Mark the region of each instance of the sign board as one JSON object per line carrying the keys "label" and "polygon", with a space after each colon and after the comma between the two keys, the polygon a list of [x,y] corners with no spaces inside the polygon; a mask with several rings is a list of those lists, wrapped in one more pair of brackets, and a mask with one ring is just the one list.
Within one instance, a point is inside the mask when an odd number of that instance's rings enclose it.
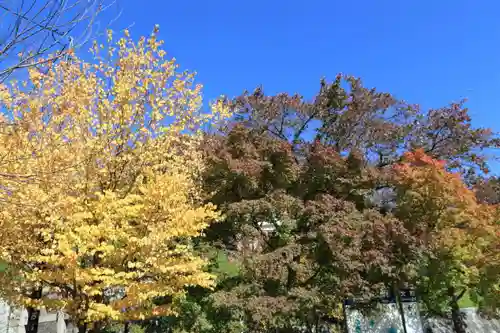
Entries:
{"label": "sign board", "polygon": [[401,302],[406,303],[408,303],[417,302],[416,291],[412,289],[402,289],[398,292],[400,292],[400,298]]}

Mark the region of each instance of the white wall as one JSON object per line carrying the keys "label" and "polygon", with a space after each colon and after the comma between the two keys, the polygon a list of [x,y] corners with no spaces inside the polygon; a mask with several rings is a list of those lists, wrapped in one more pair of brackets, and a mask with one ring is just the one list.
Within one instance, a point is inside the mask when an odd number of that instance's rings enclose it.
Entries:
{"label": "white wall", "polygon": [[[27,323],[28,315],[26,309],[16,309],[12,308],[4,301],[0,300],[0,333],[25,333],[25,326]],[[66,333],[66,327],[64,319],[68,317],[61,312],[57,313],[53,312],[49,313],[42,309],[40,314],[39,323],[53,323],[54,329],[57,333]]]}

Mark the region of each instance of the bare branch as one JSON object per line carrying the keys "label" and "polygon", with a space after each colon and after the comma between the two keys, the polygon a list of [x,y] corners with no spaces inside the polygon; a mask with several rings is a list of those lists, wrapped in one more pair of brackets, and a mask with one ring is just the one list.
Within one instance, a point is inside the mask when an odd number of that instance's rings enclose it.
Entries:
{"label": "bare branch", "polygon": [[104,11],[109,9],[116,4],[116,0],[0,0],[0,83],[4,81],[12,74],[18,70],[29,67],[34,67],[56,61],[65,56],[66,50],[81,47],[86,44],[95,33],[94,29],[97,24],[96,18]]}

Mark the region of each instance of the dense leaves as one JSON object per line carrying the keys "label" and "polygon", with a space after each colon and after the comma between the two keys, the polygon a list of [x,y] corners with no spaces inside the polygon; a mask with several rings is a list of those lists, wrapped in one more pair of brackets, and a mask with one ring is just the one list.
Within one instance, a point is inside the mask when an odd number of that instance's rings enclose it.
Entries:
{"label": "dense leaves", "polygon": [[274,328],[298,330],[307,327],[313,328],[320,324],[322,319],[341,315],[332,311],[338,307],[343,298],[361,294],[367,297],[378,295],[384,287],[403,284],[413,278],[415,263],[420,257],[419,243],[398,220],[374,210],[363,209],[364,195],[371,187],[377,171],[366,167],[360,156],[355,153],[345,157],[319,142],[297,146],[301,153],[301,159],[296,158],[289,144],[267,133],[256,134],[254,129],[239,125],[232,127],[226,136],[211,137],[207,142],[207,153],[212,166],[207,172],[207,186],[215,201],[224,208],[225,220],[220,224],[212,226],[206,234],[214,244],[225,248],[242,267],[239,284],[223,288],[214,294],[215,305],[242,316],[249,329],[256,331]]}
{"label": "dense leaves", "polygon": [[[204,153],[209,167],[205,176],[205,186],[211,200],[222,208],[225,214],[224,221],[208,228],[207,241],[226,252],[241,268],[239,277],[222,286],[210,297],[211,304],[254,332],[272,329],[284,331],[313,331],[327,322],[339,324],[343,318],[338,309],[343,299],[354,296],[369,298],[388,288],[419,287],[430,312],[445,315],[462,291],[477,288],[480,277],[478,258],[490,245],[487,228],[493,221],[490,208],[476,202],[475,195],[464,182],[475,180],[480,173],[488,171],[486,155],[481,152],[487,147],[497,147],[497,138],[487,129],[474,129],[463,102],[426,112],[384,93],[363,87],[360,80],[339,75],[333,83],[322,82],[319,93],[311,103],[296,95],[266,96],[261,88],[226,103],[235,111],[235,119],[219,133],[207,135]],[[437,278],[423,279],[431,270]]]}
{"label": "dense leaves", "polygon": [[[261,88],[231,100],[218,101],[209,114],[201,114],[201,87],[193,84],[193,74],[179,73],[173,60],[167,60],[155,33],[134,44],[127,35],[109,48],[104,58],[102,47],[94,44],[94,64],[75,59],[39,70],[32,69],[27,83],[0,87],[0,96],[6,115],[1,124],[0,195],[0,227],[4,241],[0,245],[0,258],[8,264],[0,291],[15,304],[65,309],[85,331],[84,321],[95,320],[94,331],[101,329],[106,319],[148,332],[315,332],[328,328],[341,329],[344,322],[341,304],[348,297],[368,301],[385,291],[416,286],[427,314],[451,315],[457,332],[465,331],[458,310],[458,301],[467,293],[488,315],[498,315],[500,280],[498,205],[498,178],[481,179],[489,170],[485,149],[498,147],[499,138],[487,128],[473,128],[464,101],[426,112],[389,94],[365,87],[358,78],[338,75],[333,82],[321,81],[318,94],[310,102],[298,95],[280,94],[268,97]],[[45,296],[33,301],[26,292],[43,286]],[[234,116],[226,123],[217,122],[230,111]]]}
{"label": "dense leaves", "polygon": [[422,236],[428,254],[422,269],[419,283],[425,306],[432,313],[442,314],[451,309],[456,332],[463,332],[463,324],[458,309],[458,302],[467,292],[477,296],[479,279],[485,272],[481,259],[485,254],[491,251],[495,241],[496,217],[495,208],[478,202],[475,193],[464,184],[459,174],[454,174],[447,171],[444,162],[432,159],[421,150],[411,153],[406,153],[403,163],[395,166],[395,180],[394,185],[397,201],[394,215],[403,222],[415,233]]}
{"label": "dense leaves", "polygon": [[464,100],[441,108],[424,111],[417,106],[399,100],[387,93],[383,93],[363,86],[360,79],[348,76],[338,75],[333,83],[322,81],[318,95],[310,102],[297,95],[279,94],[275,96],[267,96],[260,87],[251,94],[246,93],[231,102],[239,120],[260,131],[265,131],[285,141],[295,144],[315,138],[340,153],[345,153],[356,149],[362,153],[368,162],[382,166],[399,161],[405,151],[421,148],[431,157],[448,161],[448,168],[456,169],[472,177],[478,169],[488,173],[487,157],[482,149],[498,147],[498,137],[488,128],[473,128]]}
{"label": "dense leaves", "polygon": [[[200,113],[200,86],[193,84],[193,74],[178,72],[174,60],[166,60],[155,32],[135,44],[127,35],[114,43],[109,32],[109,50],[94,47],[94,65],[74,58],[71,62],[60,63],[44,72],[33,69],[27,82],[3,87],[0,95],[5,117],[0,125],[1,157],[0,228],[3,241],[0,245],[0,258],[8,264],[8,270],[2,274],[1,292],[14,304],[62,309],[81,327],[88,321],[98,322],[105,319],[126,320],[175,313],[175,301],[183,297],[186,285],[212,286],[213,276],[204,271],[205,261],[194,252],[191,240],[219,215],[214,206],[202,203],[199,178],[204,166],[198,148],[201,138],[196,131],[208,120],[214,121],[219,113],[215,110],[209,117]],[[30,299],[29,292],[34,288],[43,288],[44,296],[38,300]],[[106,61],[99,55],[107,52]]]}

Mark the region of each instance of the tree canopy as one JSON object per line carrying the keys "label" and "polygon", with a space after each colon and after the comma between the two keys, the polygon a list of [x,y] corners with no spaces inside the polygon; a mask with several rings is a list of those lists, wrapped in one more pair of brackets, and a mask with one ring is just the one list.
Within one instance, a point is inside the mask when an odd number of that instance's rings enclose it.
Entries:
{"label": "tree canopy", "polygon": [[[486,176],[490,168],[487,149],[499,147],[499,137],[487,128],[474,128],[464,100],[438,109],[423,110],[382,91],[365,87],[357,77],[338,75],[333,82],[321,81],[317,95],[311,100],[284,93],[268,97],[262,88],[211,104],[210,112],[202,112],[201,86],[195,83],[193,73],[179,71],[174,59],[168,59],[155,31],[135,44],[127,33],[117,41],[109,31],[107,48],[95,42],[90,62],[77,57],[29,69],[29,79],[0,86],[0,100],[4,111],[0,126],[0,258],[8,267],[0,276],[0,293],[15,305],[66,310],[82,331],[102,331],[112,321],[150,332],[316,332],[325,327],[341,328],[345,323],[341,302],[352,297],[370,304],[382,291],[417,288],[426,314],[452,317],[456,332],[464,333],[458,302],[467,293],[487,315],[498,316],[500,276],[498,206],[498,178]],[[36,300],[29,292],[42,289],[43,296]]]}
{"label": "tree canopy", "polygon": [[[5,111],[0,130],[0,175],[2,187],[0,194],[0,233],[2,237],[0,258],[8,264],[8,270],[2,274],[1,293],[15,304],[65,310],[79,326],[88,321],[97,323],[104,319],[128,320],[175,313],[175,302],[183,297],[186,286],[197,285],[208,287],[213,286],[213,276],[205,271],[205,260],[194,252],[191,239],[199,235],[206,226],[220,216],[213,204],[202,202],[200,175],[204,168],[199,146],[201,137],[198,130],[208,122],[215,123],[225,112],[220,104],[214,106],[210,114],[201,113],[201,86],[194,83],[194,74],[178,71],[175,61],[166,58],[155,30],[151,36],[134,43],[126,32],[123,38],[112,42],[112,32],[108,33],[109,48],[94,44],[94,62],[87,62],[74,58],[68,62],[60,62],[44,71],[32,67],[28,80],[1,87],[1,102]],[[44,294],[41,299],[32,299],[28,293],[34,288],[43,288]]]}
{"label": "tree canopy", "polygon": [[[264,331],[271,328],[286,331],[313,330],[327,322],[340,323],[343,319],[338,307],[346,297],[361,296],[369,299],[387,288],[418,287],[426,304],[436,304],[426,311],[443,316],[454,305],[464,289],[477,291],[479,275],[477,258],[492,245],[485,231],[494,224],[493,209],[478,202],[470,187],[481,174],[489,171],[488,159],[483,149],[498,146],[498,139],[489,129],[472,127],[470,117],[462,101],[437,110],[421,111],[418,107],[396,99],[389,94],[363,87],[359,79],[339,75],[333,83],[322,81],[318,95],[310,102],[297,95],[280,94],[267,97],[261,88],[226,102],[235,114],[234,121],[217,133],[206,136],[205,154],[209,167],[205,176],[205,190],[213,195],[210,200],[223,209],[225,219],[207,229],[207,240],[217,247],[225,249],[232,260],[241,266],[241,274],[231,283],[223,284],[211,297],[212,303],[233,316],[230,320],[243,322],[250,331]],[[431,270],[440,274],[434,279],[422,278]],[[446,304],[435,303],[436,296]]]}

